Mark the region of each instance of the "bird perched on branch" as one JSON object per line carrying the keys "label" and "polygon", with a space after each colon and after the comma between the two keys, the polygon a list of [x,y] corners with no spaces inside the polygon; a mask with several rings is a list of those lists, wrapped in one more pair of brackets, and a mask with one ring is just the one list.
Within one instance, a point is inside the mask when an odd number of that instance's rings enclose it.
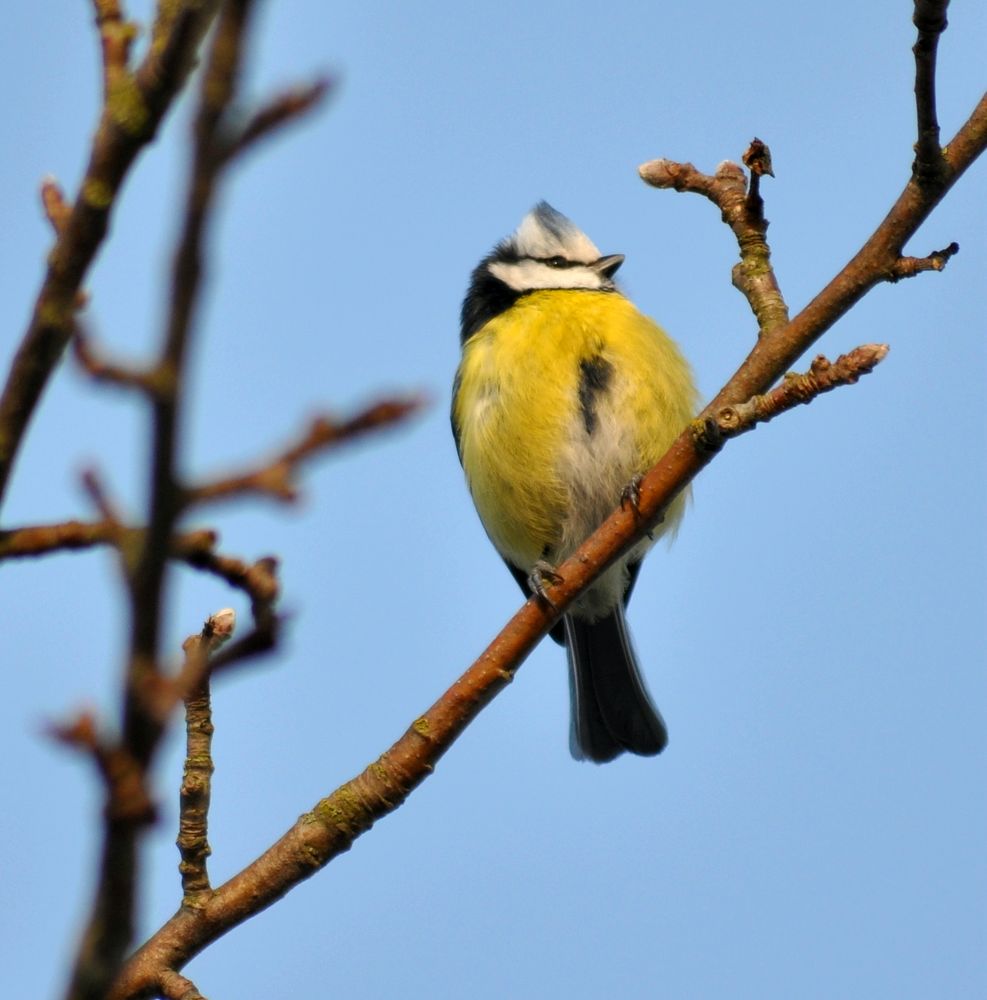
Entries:
{"label": "bird perched on branch", "polygon": [[[474,269],[461,312],[462,359],[455,379],[452,409],[453,433],[472,496],[485,530],[526,594],[541,593],[545,581],[635,488],[637,478],[657,462],[694,414],[697,399],[690,369],[674,342],[617,290],[613,278],[624,256],[604,254],[567,218],[543,201]],[[675,529],[685,504],[680,496],[658,528],[600,576],[568,610],[550,634],[567,648],[571,698],[570,748],[574,758],[605,762],[624,752],[651,756],[666,747],[668,731],[646,690],[625,623],[624,610],[645,551],[659,535]]]}

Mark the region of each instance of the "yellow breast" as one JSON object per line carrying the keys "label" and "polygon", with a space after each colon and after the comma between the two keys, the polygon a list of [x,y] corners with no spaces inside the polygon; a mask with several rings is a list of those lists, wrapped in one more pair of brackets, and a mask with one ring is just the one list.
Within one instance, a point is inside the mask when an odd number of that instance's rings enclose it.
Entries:
{"label": "yellow breast", "polygon": [[461,459],[478,512],[494,544],[508,561],[527,571],[537,559],[564,560],[618,503],[621,493],[632,478],[654,464],[693,415],[696,401],[690,370],[673,341],[619,293],[578,290],[543,290],[524,295],[508,310],[491,320],[465,343],[452,409]]}

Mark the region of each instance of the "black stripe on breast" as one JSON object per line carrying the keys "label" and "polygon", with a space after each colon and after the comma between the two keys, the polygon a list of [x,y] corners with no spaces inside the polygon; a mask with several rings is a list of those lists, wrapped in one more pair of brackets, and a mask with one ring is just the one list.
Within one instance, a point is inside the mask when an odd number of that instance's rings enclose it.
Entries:
{"label": "black stripe on breast", "polygon": [[579,403],[583,421],[587,434],[592,435],[596,429],[597,421],[596,407],[598,398],[609,386],[613,373],[613,364],[598,355],[580,360],[580,378],[578,390]]}

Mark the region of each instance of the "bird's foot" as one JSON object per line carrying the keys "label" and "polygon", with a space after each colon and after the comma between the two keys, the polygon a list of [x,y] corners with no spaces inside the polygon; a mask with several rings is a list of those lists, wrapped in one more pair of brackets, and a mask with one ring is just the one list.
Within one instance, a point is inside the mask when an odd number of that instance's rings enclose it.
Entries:
{"label": "bird's foot", "polygon": [[532,568],[527,578],[528,586],[532,593],[549,606],[553,610],[557,610],[555,604],[548,595],[546,589],[546,584],[556,585],[564,582],[563,577],[558,573],[553,565],[543,560],[538,560]]}
{"label": "bird's foot", "polygon": [[[640,486],[644,478],[643,474],[635,474],[630,481],[623,489],[620,496],[620,505],[623,510],[628,504],[633,511],[636,517],[641,518],[640,501]],[[648,538],[654,540],[654,529],[647,531]]]}

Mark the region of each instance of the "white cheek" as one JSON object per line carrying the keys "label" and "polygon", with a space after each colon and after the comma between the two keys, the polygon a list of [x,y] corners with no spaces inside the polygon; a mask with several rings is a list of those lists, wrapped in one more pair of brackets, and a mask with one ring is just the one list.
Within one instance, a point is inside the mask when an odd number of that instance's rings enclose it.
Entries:
{"label": "white cheek", "polygon": [[580,266],[564,268],[553,268],[540,261],[532,260],[522,260],[510,263],[497,261],[490,264],[489,269],[492,274],[512,289],[519,292],[541,289],[582,289],[599,290],[613,287],[611,283],[597,272],[588,267]]}

